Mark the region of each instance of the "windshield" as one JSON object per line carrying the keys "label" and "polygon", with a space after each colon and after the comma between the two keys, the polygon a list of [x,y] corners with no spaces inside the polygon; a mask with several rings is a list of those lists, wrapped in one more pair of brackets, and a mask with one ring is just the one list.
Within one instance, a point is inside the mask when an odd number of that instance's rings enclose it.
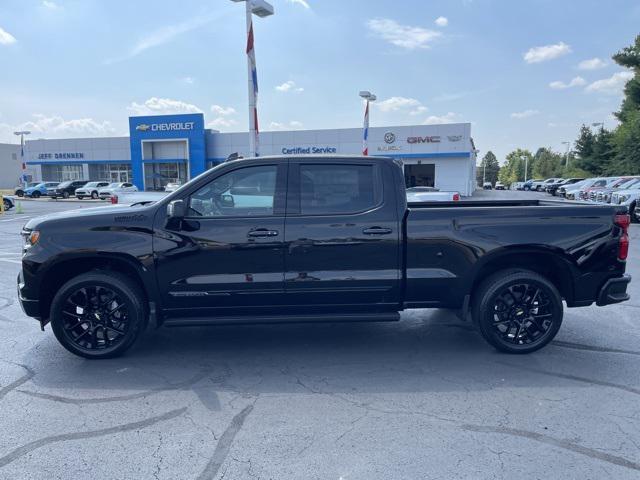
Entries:
{"label": "windshield", "polygon": [[60,182],[62,183],[58,184],[58,187],[62,187],[63,188],[68,186],[71,185],[72,182],[70,181],[66,181],[64,182]]}
{"label": "windshield", "polygon": [[111,188],[119,187],[120,185],[120,183],[112,183],[107,186]]}

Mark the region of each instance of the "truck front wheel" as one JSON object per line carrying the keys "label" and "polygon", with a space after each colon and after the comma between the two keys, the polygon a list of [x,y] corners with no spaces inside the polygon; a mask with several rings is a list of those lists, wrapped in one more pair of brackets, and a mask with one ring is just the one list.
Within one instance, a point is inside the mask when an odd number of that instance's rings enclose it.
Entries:
{"label": "truck front wheel", "polygon": [[472,316],[485,340],[499,350],[508,353],[530,353],[543,347],[553,339],[561,326],[563,315],[563,306],[561,297],[555,286],[544,277],[534,272],[523,270],[503,270],[492,275],[482,282],[474,297],[472,308]]}
{"label": "truck front wheel", "polygon": [[75,354],[90,359],[112,358],[121,354],[132,345],[139,335],[145,324],[146,312],[144,297],[138,285],[125,276],[116,272],[104,271],[93,271],[73,278],[64,284],[55,295],[51,305],[50,315],[52,328],[57,339],[66,349]]}

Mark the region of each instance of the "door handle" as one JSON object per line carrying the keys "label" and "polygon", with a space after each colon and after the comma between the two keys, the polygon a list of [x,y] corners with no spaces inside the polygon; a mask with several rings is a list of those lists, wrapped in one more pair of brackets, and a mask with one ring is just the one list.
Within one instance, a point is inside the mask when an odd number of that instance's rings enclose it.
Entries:
{"label": "door handle", "polygon": [[368,235],[384,235],[392,233],[392,229],[383,227],[373,226],[375,227],[371,227],[363,229],[362,233]]}
{"label": "door handle", "polygon": [[274,237],[279,235],[279,232],[276,230],[271,230],[264,228],[259,228],[251,230],[247,233],[248,238],[249,237]]}

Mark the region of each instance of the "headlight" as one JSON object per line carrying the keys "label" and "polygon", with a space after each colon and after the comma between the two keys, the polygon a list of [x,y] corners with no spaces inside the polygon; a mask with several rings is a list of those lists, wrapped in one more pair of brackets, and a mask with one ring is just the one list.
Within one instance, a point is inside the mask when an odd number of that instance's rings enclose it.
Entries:
{"label": "headlight", "polygon": [[618,201],[618,203],[624,203],[631,197],[628,195],[620,195]]}
{"label": "headlight", "polygon": [[39,240],[40,232],[36,230],[23,230],[21,233],[24,239],[24,248],[27,249],[35,245]]}

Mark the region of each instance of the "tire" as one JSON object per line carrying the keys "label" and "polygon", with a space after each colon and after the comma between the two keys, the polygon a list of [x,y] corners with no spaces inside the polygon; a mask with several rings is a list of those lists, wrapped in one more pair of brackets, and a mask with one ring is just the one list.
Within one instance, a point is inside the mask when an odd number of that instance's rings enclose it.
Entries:
{"label": "tire", "polygon": [[630,221],[633,223],[638,223],[638,219],[637,221],[635,214],[636,204],[635,202],[629,206],[629,210],[628,210],[630,217]]}
{"label": "tire", "polygon": [[50,316],[52,329],[57,339],[65,349],[76,355],[90,359],[112,358],[120,355],[132,346],[146,325],[147,311],[143,293],[137,284],[124,275],[114,272],[96,270],[74,277],[63,285],[56,294],[51,305]]}
{"label": "tire", "polygon": [[76,197],[79,201],[80,200],[84,199],[84,196],[78,195],[76,195]]}
{"label": "tire", "polygon": [[38,191],[34,191],[31,196],[32,198],[36,198],[36,199],[41,197],[41,193]]}
{"label": "tire", "polygon": [[96,199],[98,199],[98,193],[97,191],[93,191],[91,194],[91,198],[95,200]]}
{"label": "tire", "polygon": [[530,191],[531,189],[531,187],[530,186],[527,186],[523,187],[523,190],[526,191]]}
{"label": "tire", "polygon": [[556,335],[562,323],[563,313],[562,299],[557,289],[548,279],[532,271],[510,269],[495,273],[483,281],[472,300],[472,317],[484,339],[498,350],[507,353],[521,354],[530,353],[547,345]]}
{"label": "tire", "polygon": [[24,191],[20,189],[21,190],[17,190],[13,193],[19,197],[24,197]]}
{"label": "tire", "polygon": [[12,208],[12,204],[6,199],[3,199],[4,209],[6,211],[10,210]]}
{"label": "tire", "polygon": [[70,195],[69,192],[65,191],[63,193],[63,197],[64,199],[68,199]]}

